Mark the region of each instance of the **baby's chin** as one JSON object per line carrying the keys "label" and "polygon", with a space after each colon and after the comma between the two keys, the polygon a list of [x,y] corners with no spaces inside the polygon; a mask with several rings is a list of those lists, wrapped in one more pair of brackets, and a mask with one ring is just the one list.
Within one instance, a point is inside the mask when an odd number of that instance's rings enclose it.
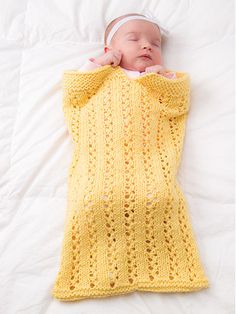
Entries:
{"label": "baby's chin", "polygon": [[147,67],[155,65],[156,64],[152,61],[154,60],[138,60],[138,62],[133,63],[135,64],[130,64],[122,65],[122,64],[121,62],[120,66],[123,67],[128,70],[134,71],[145,72],[145,71]]}

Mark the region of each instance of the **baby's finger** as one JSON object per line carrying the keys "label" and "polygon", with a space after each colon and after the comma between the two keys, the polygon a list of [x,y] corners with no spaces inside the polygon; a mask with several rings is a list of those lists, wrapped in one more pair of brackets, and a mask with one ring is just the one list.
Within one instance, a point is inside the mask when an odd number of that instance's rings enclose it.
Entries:
{"label": "baby's finger", "polygon": [[115,51],[114,55],[119,61],[121,59],[122,55],[120,51]]}
{"label": "baby's finger", "polygon": [[161,74],[164,74],[166,72],[164,67],[163,66],[159,66],[157,69],[158,71],[157,72]]}
{"label": "baby's finger", "polygon": [[162,67],[162,69],[160,69],[159,68],[158,73],[163,74],[165,73],[165,71]]}
{"label": "baby's finger", "polygon": [[120,50],[114,50],[114,55],[118,56],[117,57],[121,56],[121,54]]}
{"label": "baby's finger", "polygon": [[114,55],[113,57],[113,61],[117,66],[120,62],[121,58],[118,56]]}
{"label": "baby's finger", "polygon": [[118,65],[120,61],[117,57],[113,56],[112,61],[112,66],[117,66]]}
{"label": "baby's finger", "polygon": [[154,67],[152,66],[148,67],[146,67],[145,72],[149,73],[152,72],[156,72]]}

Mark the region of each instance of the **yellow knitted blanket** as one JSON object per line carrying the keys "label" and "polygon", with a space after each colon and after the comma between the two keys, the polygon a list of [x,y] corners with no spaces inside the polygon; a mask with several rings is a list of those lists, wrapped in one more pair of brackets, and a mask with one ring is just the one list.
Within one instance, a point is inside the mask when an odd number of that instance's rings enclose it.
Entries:
{"label": "yellow knitted blanket", "polygon": [[60,266],[52,292],[55,298],[66,301],[103,297],[138,291],[167,292],[188,292],[209,287],[209,280],[205,276],[187,208],[186,201],[176,178],[182,150],[190,96],[189,77],[187,73],[177,72],[177,79],[169,79],[154,73],[149,73],[134,79],[129,79],[120,66],[114,67],[107,65],[91,71],[65,71],[63,77],[63,109],[69,133],[74,145],[73,157],[68,174],[68,201]]}

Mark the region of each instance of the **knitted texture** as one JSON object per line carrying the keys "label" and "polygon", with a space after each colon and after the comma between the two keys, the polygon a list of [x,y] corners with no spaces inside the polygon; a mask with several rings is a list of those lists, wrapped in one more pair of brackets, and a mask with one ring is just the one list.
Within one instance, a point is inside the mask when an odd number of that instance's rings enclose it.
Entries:
{"label": "knitted texture", "polygon": [[60,266],[52,292],[55,298],[66,301],[103,297],[137,291],[168,292],[188,292],[209,287],[208,280],[205,276],[187,208],[186,200],[177,181],[176,176],[181,156],[190,96],[189,77],[187,73],[177,72],[177,79],[171,79],[152,73],[131,80],[119,66],[115,67],[108,65],[89,72],[65,71],[63,77],[63,109],[69,133],[73,142],[73,155],[68,174],[68,198]]}

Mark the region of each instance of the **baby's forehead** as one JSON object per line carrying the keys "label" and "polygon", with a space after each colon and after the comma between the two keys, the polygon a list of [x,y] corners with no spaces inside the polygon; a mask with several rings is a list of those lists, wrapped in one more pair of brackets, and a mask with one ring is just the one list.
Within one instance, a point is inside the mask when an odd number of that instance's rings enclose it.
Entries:
{"label": "baby's forehead", "polygon": [[122,25],[120,29],[122,34],[125,35],[130,34],[128,33],[139,34],[143,34],[147,33],[147,34],[156,36],[156,37],[160,38],[160,33],[159,29],[157,25],[153,23],[148,21],[138,20],[131,20]]}

